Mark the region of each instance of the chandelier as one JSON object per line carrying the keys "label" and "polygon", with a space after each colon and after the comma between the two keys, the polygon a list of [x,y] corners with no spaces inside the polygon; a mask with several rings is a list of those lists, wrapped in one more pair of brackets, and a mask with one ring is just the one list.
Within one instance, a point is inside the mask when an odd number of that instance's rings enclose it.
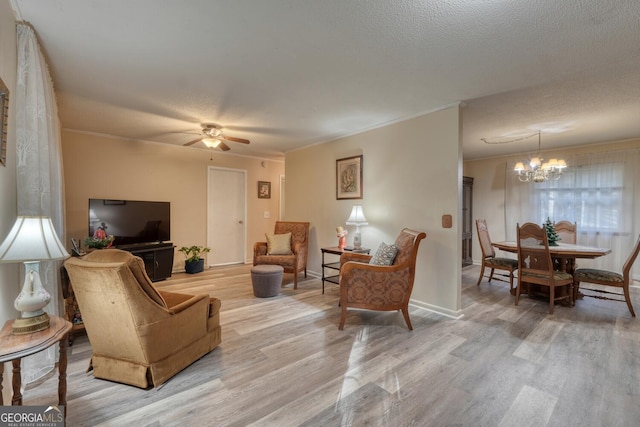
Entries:
{"label": "chandelier", "polygon": [[481,139],[487,144],[501,144],[519,141],[530,138],[536,135],[538,136],[538,151],[535,157],[529,161],[523,162],[517,162],[514,168],[518,178],[522,182],[528,182],[530,181],[538,183],[548,181],[555,181],[559,179],[562,174],[563,169],[567,167],[565,160],[553,158],[546,163],[540,155],[541,147],[541,131],[535,132],[537,133],[514,139],[503,141],[490,141],[484,138]]}
{"label": "chandelier", "polygon": [[538,151],[536,157],[532,158],[528,163],[520,162],[516,163],[514,170],[517,174],[518,179],[523,182],[527,182],[532,181],[538,183],[546,181],[554,181],[559,179],[562,174],[563,169],[567,167],[565,160],[553,158],[546,162],[540,157],[541,141],[541,133],[537,131],[538,139]]}

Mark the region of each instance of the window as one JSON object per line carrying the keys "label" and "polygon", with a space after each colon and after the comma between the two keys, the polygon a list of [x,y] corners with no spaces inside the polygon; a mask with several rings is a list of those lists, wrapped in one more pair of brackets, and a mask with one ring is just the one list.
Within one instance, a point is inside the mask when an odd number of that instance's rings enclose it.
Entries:
{"label": "window", "polygon": [[564,173],[560,180],[547,182],[535,185],[531,195],[537,222],[542,223],[549,217],[552,221],[568,220],[572,222],[577,222],[580,226],[580,232],[592,232],[616,234],[626,234],[631,232],[624,224],[629,222],[624,220],[623,216],[624,170],[624,163],[620,162],[606,164],[590,164],[582,166],[575,166]]}
{"label": "window", "polygon": [[508,240],[515,240],[517,224],[532,222],[541,224],[548,218],[555,222],[565,220],[578,223],[577,244],[612,249],[609,255],[593,260],[584,260],[580,262],[580,267],[591,267],[620,272],[624,263],[640,232],[640,224],[637,213],[640,208],[640,166],[640,150],[636,149],[574,155],[570,157],[565,156],[568,166],[559,180],[541,183],[523,183],[513,176],[513,164],[506,164],[505,217],[505,234]]}

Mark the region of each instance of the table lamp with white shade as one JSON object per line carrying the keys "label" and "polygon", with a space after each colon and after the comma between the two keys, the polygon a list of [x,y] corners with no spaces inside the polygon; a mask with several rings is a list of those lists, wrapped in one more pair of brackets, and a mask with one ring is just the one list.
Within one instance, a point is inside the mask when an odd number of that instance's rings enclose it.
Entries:
{"label": "table lamp with white shade", "polygon": [[41,260],[55,260],[67,258],[69,255],[60,241],[56,233],[50,218],[41,216],[19,216],[9,233],[0,246],[0,262],[4,263],[17,262],[23,262],[25,266],[25,280],[21,291],[14,303],[14,307],[21,312],[21,316],[14,321],[12,333],[18,335],[28,334],[47,329],[49,325],[49,315],[42,309],[50,302],[51,296],[43,286],[39,274],[39,265]]}
{"label": "table lamp with white shade", "polygon": [[348,225],[356,225],[356,229],[354,234],[353,243],[354,249],[358,250],[362,249],[362,245],[360,229],[359,227],[362,225],[368,225],[368,222],[364,214],[363,210],[362,205],[354,205],[352,209],[351,213],[346,223]]}

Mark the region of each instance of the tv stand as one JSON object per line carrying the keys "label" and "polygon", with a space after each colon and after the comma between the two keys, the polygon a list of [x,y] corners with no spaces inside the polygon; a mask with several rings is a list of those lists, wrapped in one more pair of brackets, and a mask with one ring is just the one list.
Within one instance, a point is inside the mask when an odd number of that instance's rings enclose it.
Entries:
{"label": "tv stand", "polygon": [[147,274],[153,282],[164,280],[170,277],[172,272],[175,246],[170,242],[151,242],[147,243],[131,244],[117,246],[118,249],[128,251],[142,259],[144,263]]}

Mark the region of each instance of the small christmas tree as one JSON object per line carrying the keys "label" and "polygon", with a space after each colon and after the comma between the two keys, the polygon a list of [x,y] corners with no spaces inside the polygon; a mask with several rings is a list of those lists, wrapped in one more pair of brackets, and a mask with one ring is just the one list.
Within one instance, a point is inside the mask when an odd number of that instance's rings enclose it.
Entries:
{"label": "small christmas tree", "polygon": [[556,234],[555,228],[549,217],[548,217],[544,225],[547,234],[549,246],[558,246],[558,245],[557,241],[561,240],[561,239],[557,233]]}

